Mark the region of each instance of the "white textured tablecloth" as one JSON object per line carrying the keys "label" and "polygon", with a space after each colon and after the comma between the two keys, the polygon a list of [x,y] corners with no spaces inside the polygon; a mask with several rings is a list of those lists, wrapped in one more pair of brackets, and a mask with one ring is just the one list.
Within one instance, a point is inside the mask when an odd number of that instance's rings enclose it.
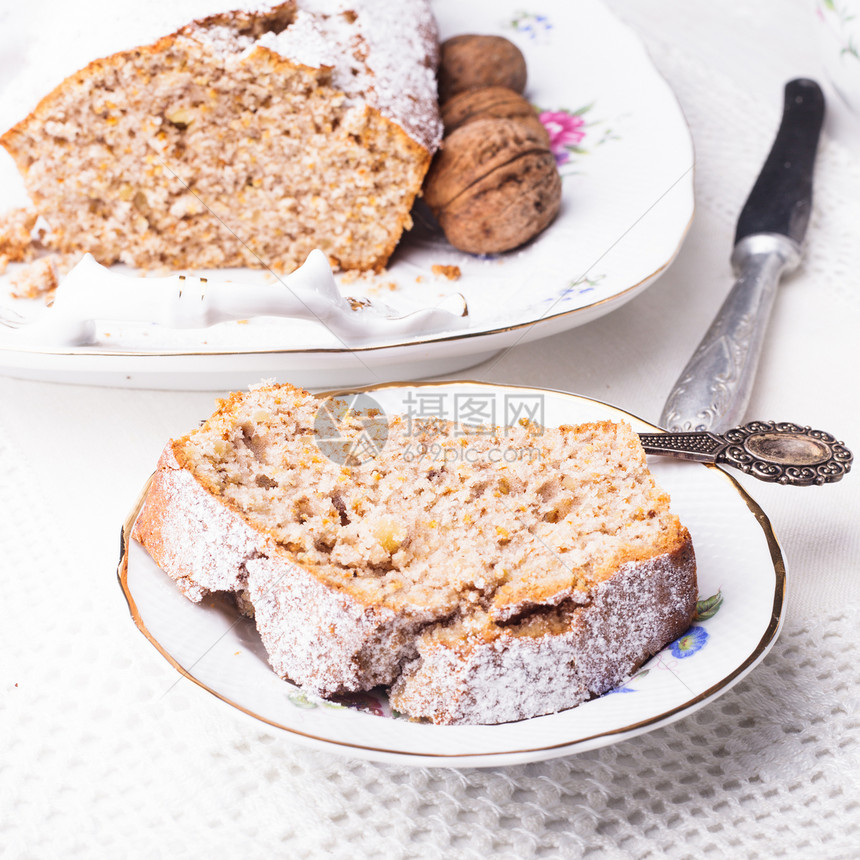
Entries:
{"label": "white textured tablecloth", "polygon": [[[772,652],[752,674],[716,702],[676,724],[614,746],[544,763],[483,770],[413,769],[363,762],[303,749],[262,724],[256,725],[178,676],[134,628],[114,576],[121,524],[169,436],[184,432],[212,410],[212,395],[59,386],[0,377],[0,857],[234,857],[551,858],[742,857],[855,858],[860,856],[860,599],[860,474],[823,488],[791,489],[742,480],[770,517],[789,564],[789,596],[784,632]],[[634,301],[584,328],[515,350],[467,374],[472,378],[566,389],[608,401],[655,422],[671,385],[730,287],[729,250],[738,213],[769,148],[780,115],[783,83],[794,76],[819,76],[809,2],[780,0],[735,4],[686,0],[613,0],[610,5],[639,31],[681,102],[696,141],[697,214],[688,239],[671,271]],[[829,430],[856,450],[860,447],[857,383],[860,334],[860,133],[833,100],[816,170],[816,197],[805,263],[780,289],[748,418],[792,420]]]}

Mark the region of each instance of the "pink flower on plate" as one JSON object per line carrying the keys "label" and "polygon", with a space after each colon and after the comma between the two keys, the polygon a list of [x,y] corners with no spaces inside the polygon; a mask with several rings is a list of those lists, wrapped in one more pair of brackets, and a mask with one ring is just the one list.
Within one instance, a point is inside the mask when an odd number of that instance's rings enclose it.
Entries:
{"label": "pink flower on plate", "polygon": [[555,111],[544,111],[539,114],[539,118],[549,134],[550,140],[550,147],[558,165],[566,164],[570,157],[570,150],[576,147],[583,139],[585,135],[585,122],[582,116],[561,110]]}

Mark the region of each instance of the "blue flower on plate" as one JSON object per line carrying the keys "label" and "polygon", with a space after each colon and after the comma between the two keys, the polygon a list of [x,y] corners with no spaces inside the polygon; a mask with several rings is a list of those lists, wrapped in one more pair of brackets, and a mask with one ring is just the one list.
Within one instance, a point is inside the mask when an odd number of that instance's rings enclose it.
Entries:
{"label": "blue flower on plate", "polygon": [[606,275],[599,274],[591,278],[585,277],[572,281],[558,293],[542,300],[542,305],[550,304],[550,310],[558,306],[560,307],[576,300],[582,296],[595,290]]}
{"label": "blue flower on plate", "polygon": [[691,626],[687,632],[676,640],[669,646],[671,654],[675,657],[680,658],[686,658],[698,652],[705,645],[709,638],[709,634],[703,627],[697,626]]}
{"label": "blue flower on plate", "polygon": [[516,31],[528,35],[532,40],[536,40],[545,35],[554,28],[548,16],[540,14],[519,11],[514,16],[509,23],[509,26]]}

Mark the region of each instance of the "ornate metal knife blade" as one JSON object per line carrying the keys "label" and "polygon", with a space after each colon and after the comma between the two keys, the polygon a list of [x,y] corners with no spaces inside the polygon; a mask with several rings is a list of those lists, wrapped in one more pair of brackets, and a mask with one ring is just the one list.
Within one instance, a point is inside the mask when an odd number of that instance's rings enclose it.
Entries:
{"label": "ornate metal knife blade", "polygon": [[817,82],[798,78],[785,85],[783,117],[773,147],[738,219],[732,262],[737,278],[721,309],[679,377],[666,402],[659,424],[669,430],[721,432],[741,422],[748,404],[768,320],[780,278],[798,265],[811,209],[813,168],[824,112],[824,96]]}

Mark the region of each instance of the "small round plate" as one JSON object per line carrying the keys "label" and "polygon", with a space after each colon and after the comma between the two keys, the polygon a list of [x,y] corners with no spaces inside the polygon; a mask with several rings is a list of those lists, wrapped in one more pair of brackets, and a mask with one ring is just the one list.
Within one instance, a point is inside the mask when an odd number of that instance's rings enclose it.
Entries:
{"label": "small round plate", "polygon": [[[226,703],[304,743],[355,757],[423,766],[475,767],[519,763],[566,755],[611,744],[680,719],[724,693],[760,661],[775,642],[781,624],[785,595],[785,564],[767,517],[735,480],[717,467],[656,457],[648,461],[658,483],[671,494],[673,508],[690,531],[697,557],[700,601],[696,620],[686,634],[656,655],[618,689],[565,712],[494,726],[438,726],[412,722],[393,714],[382,691],[336,701],[321,700],[278,678],[269,666],[253,622],[239,615],[234,606],[219,597],[196,605],[185,599],[139,545],[128,538],[140,501],[125,525],[119,579],[136,625],[180,673]],[[652,432],[657,428],[616,408],[572,394],[537,389],[461,382],[418,385],[390,385],[369,390],[369,394],[387,414],[437,415],[462,422],[466,409],[475,422],[511,423],[526,416],[547,426],[595,420],[627,421],[639,432]]]}

